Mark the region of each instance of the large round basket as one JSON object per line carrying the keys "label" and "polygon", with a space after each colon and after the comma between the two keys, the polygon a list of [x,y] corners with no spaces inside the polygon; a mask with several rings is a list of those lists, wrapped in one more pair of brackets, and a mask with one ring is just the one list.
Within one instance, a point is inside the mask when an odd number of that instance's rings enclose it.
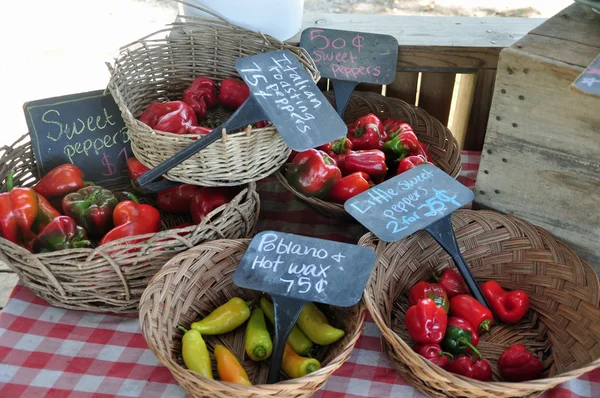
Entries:
{"label": "large round basket", "polygon": [[[453,177],[457,177],[461,170],[461,159],[457,141],[449,130],[439,121],[422,109],[396,98],[386,97],[376,93],[355,91],[348,104],[344,114],[344,122],[352,123],[362,116],[372,113],[378,116],[382,121],[390,118],[403,120],[411,125],[419,140],[425,144],[431,153],[435,165]],[[313,197],[306,196],[299,192],[288,183],[285,174],[285,166],[275,173],[279,181],[288,189],[314,209],[325,216],[350,218],[349,214],[345,210],[343,205]],[[326,96],[333,105],[335,99],[331,93],[327,93]]]}
{"label": "large round basket", "polygon": [[[124,47],[113,66],[109,66],[112,76],[108,87],[120,109],[131,140],[134,154],[144,165],[153,168],[196,141],[197,135],[190,134],[180,135],[154,130],[137,119],[150,103],[178,100],[198,75],[213,78],[217,84],[229,77],[240,78],[233,64],[238,58],[275,50],[285,49],[291,51],[317,82],[320,76],[313,61],[304,49],[284,44],[269,36],[262,35],[217,19],[194,18],[188,17],[185,22],[175,24],[171,29],[162,30]],[[247,129],[223,135],[221,139],[164,174],[169,180],[205,186],[237,185],[261,179],[271,174],[285,162],[291,151],[272,124],[264,128]],[[213,129],[229,118],[232,113],[221,106],[210,111],[206,119],[198,123]]]}
{"label": "large round basket", "polygon": [[244,345],[245,324],[228,334],[204,337],[210,352],[214,349],[215,344],[222,344],[233,352],[245,369],[253,386],[248,387],[217,381],[216,362],[212,360],[215,380],[206,378],[186,368],[181,357],[181,332],[175,328],[179,325],[188,328],[191,323],[205,316],[234,296],[253,301],[252,307],[258,304],[261,293],[239,288],[232,282],[232,275],[247,249],[250,240],[218,240],[205,243],[175,257],[155,276],[142,296],[140,304],[140,321],[143,334],[151,350],[162,364],[168,368],[178,382],[191,397],[227,398],[288,397],[310,397],[326,382],[327,378],[347,360],[361,332],[365,314],[363,303],[347,308],[320,306],[332,325],[345,330],[345,336],[330,346],[320,348],[314,356],[321,361],[322,368],[298,379],[287,379],[282,372],[280,382],[265,385],[270,361],[254,362],[245,354]]}
{"label": "large round basket", "polygon": [[[190,223],[192,219],[165,213],[161,214],[161,231],[155,234],[141,235],[118,240],[93,248],[71,249],[39,254],[33,254],[22,247],[0,237],[0,260],[8,265],[19,277],[23,284],[40,297],[57,307],[102,312],[136,312],[140,297],[152,277],[174,255],[205,241],[224,238],[238,238],[252,236],[258,218],[260,203],[254,182],[244,185],[242,190],[231,202],[216,209],[205,217],[200,224],[179,228],[173,228],[184,223]],[[10,170],[15,170],[15,186],[33,186],[39,177],[29,136],[25,136],[10,147],[0,148],[0,181],[4,181]],[[133,240],[142,242],[129,243]]]}
{"label": "large round basket", "polygon": [[[530,297],[530,312],[520,323],[513,325],[495,323],[489,332],[482,335],[478,347],[484,357],[493,366],[494,382],[482,382],[447,372],[414,352],[411,347],[413,343],[404,325],[404,315],[408,307],[407,290],[420,280],[431,280],[432,274],[454,264],[446,252],[423,230],[400,241],[390,244],[380,241],[370,233],[362,237],[359,244],[373,248],[377,254],[377,262],[364,293],[364,302],[382,333],[383,348],[396,370],[411,384],[428,395],[435,397],[511,397],[534,396],[561,383],[569,381],[600,366],[600,288],[598,278],[592,267],[582,261],[565,245],[554,240],[546,231],[535,227],[518,218],[489,211],[459,210],[452,215],[452,222],[461,252],[478,282],[495,280],[505,289],[523,289]],[[522,382],[503,382],[497,366],[497,361],[504,350],[516,343],[524,344],[544,365],[544,372],[540,379]]]}

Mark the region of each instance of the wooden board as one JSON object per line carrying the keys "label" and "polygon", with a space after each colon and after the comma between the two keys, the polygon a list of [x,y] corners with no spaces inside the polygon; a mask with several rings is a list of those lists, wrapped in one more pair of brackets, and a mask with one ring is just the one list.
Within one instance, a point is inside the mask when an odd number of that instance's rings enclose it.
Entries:
{"label": "wooden board", "polygon": [[410,104],[414,105],[416,101],[416,97],[419,73],[420,72],[398,72],[394,82],[386,87],[386,96],[401,99]]}
{"label": "wooden board", "polygon": [[419,95],[418,106],[422,108],[445,125],[447,125],[456,75],[452,73],[422,73],[421,84],[419,90]]}
{"label": "wooden board", "polygon": [[448,124],[448,127],[458,142],[459,150],[463,150],[466,139],[468,126],[474,95],[475,85],[477,78],[477,74],[460,74],[456,76],[455,92],[453,95]]}
{"label": "wooden board", "polygon": [[[527,37],[522,43],[537,43],[532,47],[516,45],[501,52],[492,106],[476,189],[476,206],[491,208],[516,215],[546,229],[573,249],[600,272],[600,178],[600,116],[598,100],[570,91],[569,87],[584,68],[571,62],[588,65],[598,53],[594,46],[584,43],[582,38],[591,37],[600,26],[600,15],[585,20],[575,19],[581,15],[580,5],[572,5],[531,34],[535,36],[554,34],[556,38],[548,41],[544,51],[545,38]],[[572,25],[565,24],[565,20],[574,21]],[[567,54],[574,54],[570,60]]]}
{"label": "wooden board", "polygon": [[475,84],[475,88],[467,132],[463,149],[474,151],[481,151],[483,147],[492,101],[493,94],[496,77],[496,70],[482,70],[477,73],[477,79]]}

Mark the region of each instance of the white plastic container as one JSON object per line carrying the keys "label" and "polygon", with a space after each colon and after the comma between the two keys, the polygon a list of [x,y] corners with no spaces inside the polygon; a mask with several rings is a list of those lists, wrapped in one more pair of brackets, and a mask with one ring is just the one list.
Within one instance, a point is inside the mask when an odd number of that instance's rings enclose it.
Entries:
{"label": "white plastic container", "polygon": [[[302,22],[304,4],[304,0],[187,0],[188,3],[200,6],[211,11],[232,23],[246,28],[250,30],[270,35],[282,41],[290,39],[300,31]],[[212,17],[212,16],[192,7],[179,3],[179,13],[183,16],[191,16]]]}

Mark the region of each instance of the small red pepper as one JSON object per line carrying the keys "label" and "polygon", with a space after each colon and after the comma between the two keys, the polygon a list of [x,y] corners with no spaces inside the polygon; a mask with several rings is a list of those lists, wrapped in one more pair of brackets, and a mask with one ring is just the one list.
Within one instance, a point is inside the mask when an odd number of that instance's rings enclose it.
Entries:
{"label": "small red pepper", "polygon": [[199,187],[190,201],[189,209],[194,223],[199,224],[210,212],[219,207],[232,201],[241,191],[240,187]]}
{"label": "small red pepper", "polygon": [[344,175],[350,174],[356,172],[364,172],[368,174],[375,183],[382,182],[387,172],[387,168],[385,155],[381,150],[373,149],[369,150],[352,151],[344,156],[342,170]]}
{"label": "small red pepper", "polygon": [[138,181],[136,180],[151,169],[141,163],[137,158],[133,157],[129,157],[127,160],[127,166],[130,178],[134,181]]}
{"label": "small red pepper", "polygon": [[479,337],[476,331],[471,324],[462,318],[454,317],[450,317],[448,321],[446,332],[444,338],[441,343],[443,349],[454,354],[458,354],[471,351],[481,358],[480,352],[475,348],[479,341]]}
{"label": "small red pepper", "polygon": [[392,139],[395,136],[405,131],[410,131],[414,133],[413,129],[411,125],[401,120],[392,119],[388,119],[383,122],[384,130],[386,132],[388,139]]}
{"label": "small red pepper", "polygon": [[499,370],[505,380],[513,382],[520,382],[534,379],[540,376],[544,369],[543,363],[529,352],[526,347],[520,344],[516,344],[511,346],[503,352],[498,361]]}
{"label": "small red pepper", "polygon": [[418,149],[410,153],[411,157],[413,155],[419,155],[424,157],[427,161],[427,163],[432,163],[432,157],[430,152],[425,144],[419,141],[418,143],[419,147]]}
{"label": "small red pepper", "polygon": [[287,179],[290,185],[306,196],[324,197],[334,184],[336,184],[341,178],[341,172],[334,160],[324,152],[314,149],[309,150],[299,153],[292,161],[287,170]]}
{"label": "small red pepper", "polygon": [[84,187],[83,174],[81,170],[76,165],[70,164],[64,164],[54,168],[44,175],[34,187],[35,192],[43,196],[50,201],[56,200],[58,204],[63,197]]}
{"label": "small red pepper", "polygon": [[448,297],[446,293],[438,284],[421,281],[414,285],[408,292],[409,302],[410,305],[414,305],[418,303],[421,299],[427,298],[431,299],[435,302],[437,306],[443,308],[447,313],[449,310],[449,302]]}
{"label": "small red pepper", "polygon": [[464,280],[460,274],[450,268],[445,268],[443,274],[440,276],[434,274],[434,278],[438,283],[446,292],[449,298],[453,297],[460,294],[471,294]]}
{"label": "small red pepper", "polygon": [[349,199],[369,189],[372,184],[369,175],[363,172],[356,172],[342,178],[332,186],[327,195],[328,200],[338,203],[343,203]]}
{"label": "small red pepper", "polygon": [[197,77],[194,81],[184,92],[182,99],[182,101],[189,105],[194,111],[198,120],[205,119],[207,112],[207,110],[213,107],[217,104],[217,94],[215,82],[211,79],[206,77]]}
{"label": "small red pepper", "polygon": [[380,119],[374,114],[368,114],[357,119],[353,126],[348,131],[347,136],[352,143],[354,149],[359,150],[382,149],[384,140],[385,138],[383,125]]}
{"label": "small red pepper", "polygon": [[74,219],[68,216],[58,216],[51,221],[36,237],[33,243],[33,253],[43,253],[72,248],[81,248],[89,246],[90,242],[87,238],[85,229],[77,225]]}
{"label": "small red pepper", "polygon": [[432,299],[421,299],[417,304],[410,307],[405,314],[405,324],[410,335],[417,343],[425,344],[430,343],[440,343],[444,336],[447,325],[447,315],[444,309],[438,307]]}
{"label": "small red pepper", "polygon": [[439,344],[424,344],[422,345],[418,344],[413,347],[413,350],[436,365],[444,369],[445,369],[450,365],[450,361],[453,357],[451,354],[442,350]]}
{"label": "small red pepper", "polygon": [[86,230],[90,236],[96,237],[100,238],[113,227],[113,212],[119,201],[111,191],[98,186],[87,186],[75,192],[71,193],[65,196],[62,201],[62,207],[65,214],[75,220],[75,222]]}
{"label": "small red pepper", "polygon": [[450,306],[452,315],[466,320],[479,331],[480,330],[488,331],[493,322],[493,316],[491,311],[480,303],[473,296],[462,294],[453,297],[450,301]]}
{"label": "small red pepper", "polygon": [[418,139],[412,130],[408,130],[397,133],[394,133],[389,140],[384,143],[383,150],[389,160],[396,160],[401,159],[409,155],[414,150],[419,148],[419,143]]}
{"label": "small red pepper", "polygon": [[481,381],[492,381],[493,376],[492,369],[488,361],[481,359],[477,359],[474,363],[471,357],[467,356],[461,356],[452,362],[447,369],[450,372]]}
{"label": "small red pepper", "polygon": [[249,88],[244,82],[237,80],[233,78],[227,78],[221,82],[219,93],[219,101],[224,105],[232,110],[236,110],[238,108],[246,101],[250,94]]}
{"label": "small red pepper", "polygon": [[108,232],[100,241],[100,245],[126,237],[159,232],[161,226],[160,213],[158,210],[150,205],[140,204],[133,194],[129,195],[130,200],[126,200],[119,203],[115,208],[113,212],[113,222],[115,227]]}
{"label": "small red pepper", "polygon": [[351,141],[346,137],[342,137],[341,139],[323,145],[315,148],[323,151],[332,157],[335,157],[336,155],[347,154],[353,149],[353,145]]}
{"label": "small red pepper", "polygon": [[527,313],[529,309],[529,299],[527,293],[521,290],[515,290],[508,292],[503,289],[496,281],[486,281],[481,287],[482,292],[494,313],[500,321],[510,324],[518,323]]}
{"label": "small red pepper", "polygon": [[152,128],[160,131],[178,134],[187,134],[190,127],[199,125],[194,111],[189,105],[182,101],[172,101],[164,103],[157,102],[151,103],[149,107],[140,115],[139,120]]}
{"label": "small red pepper", "polygon": [[262,121],[260,121],[254,124],[254,127],[257,128],[262,128],[267,127],[270,123],[270,121],[266,120]]}
{"label": "small red pepper", "polygon": [[426,164],[427,162],[423,156],[418,155],[416,156],[409,156],[404,158],[400,160],[397,170],[396,175],[403,173],[419,165]]}
{"label": "small red pepper", "polygon": [[200,188],[197,186],[189,184],[184,184],[161,191],[157,195],[157,205],[158,209],[167,212],[179,214],[184,214],[189,213],[190,205],[193,197]]}

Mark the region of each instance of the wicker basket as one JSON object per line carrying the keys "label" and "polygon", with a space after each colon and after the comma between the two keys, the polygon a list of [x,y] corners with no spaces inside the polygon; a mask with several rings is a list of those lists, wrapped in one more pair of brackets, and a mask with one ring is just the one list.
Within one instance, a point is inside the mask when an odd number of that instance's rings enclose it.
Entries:
{"label": "wicker basket", "polygon": [[[152,129],[137,119],[151,102],[176,100],[180,99],[183,92],[198,76],[210,77],[218,83],[226,78],[239,76],[233,64],[238,58],[274,50],[285,49],[294,53],[314,80],[318,81],[320,76],[313,61],[304,49],[285,44],[269,36],[262,35],[218,19],[194,18],[186,17],[187,22],[177,23],[170,29],[162,30],[124,47],[114,65],[109,67],[112,76],[108,87],[120,109],[131,140],[134,154],[144,165],[153,168],[194,142],[198,135],[181,135],[163,132]],[[170,180],[206,186],[238,185],[259,180],[271,174],[285,162],[291,151],[273,125],[258,129],[249,129],[228,135],[223,134],[223,138],[164,174]],[[220,107],[209,112],[207,119],[199,122],[208,127],[216,127],[229,118],[231,112]]]}
{"label": "wicker basket", "polygon": [[[284,373],[279,383],[266,385],[269,361],[255,362],[246,357],[244,349],[244,325],[230,333],[218,336],[205,336],[209,351],[213,351],[215,344],[223,344],[233,352],[241,362],[254,386],[246,387],[205,378],[185,368],[181,356],[181,333],[176,329],[176,325],[188,326],[234,296],[239,296],[247,300],[252,299],[255,306],[260,296],[258,292],[238,288],[232,281],[232,276],[247,248],[250,240],[219,240],[200,245],[175,257],[155,276],[142,296],[140,304],[140,321],[143,334],[150,348],[162,364],[168,368],[178,382],[191,397],[279,397],[310,397],[326,382],[327,378],[347,360],[361,332],[365,314],[363,303],[347,308],[320,306],[332,324],[347,331],[344,337],[332,345],[320,349],[316,356],[321,362],[322,368],[301,378],[286,380]],[[213,358],[213,374],[217,377],[216,366]]]}
{"label": "wicker basket", "polygon": [[[518,325],[494,324],[489,333],[482,334],[478,347],[493,369],[495,382],[481,382],[447,372],[418,355],[411,349],[412,341],[404,325],[404,314],[408,307],[406,291],[418,281],[431,279],[432,274],[454,264],[446,252],[423,230],[403,240],[390,244],[378,240],[370,233],[362,237],[359,244],[374,248],[377,253],[376,265],[365,290],[364,301],[383,335],[383,349],[403,378],[417,388],[433,397],[511,397],[534,396],[549,388],[578,377],[600,366],[600,288],[597,275],[589,265],[583,262],[565,245],[554,240],[548,233],[517,218],[489,211],[459,210],[452,215],[452,222],[462,254],[479,282],[494,280],[507,289],[523,289],[530,297],[531,312]],[[509,345],[522,343],[543,362],[545,369],[542,378],[520,383],[501,382],[496,360]]]}
{"label": "wicker basket", "polygon": [[[389,118],[402,119],[411,125],[419,140],[427,146],[436,165],[451,176],[456,178],[461,170],[461,159],[457,141],[449,130],[440,122],[421,109],[396,98],[386,97],[376,93],[355,91],[352,96],[345,111],[344,118],[345,123],[352,123],[360,117],[370,113],[376,114],[383,120]],[[343,205],[313,197],[306,196],[294,189],[287,181],[283,167],[275,173],[279,181],[288,189],[314,209],[325,216],[350,218],[351,217],[345,210]],[[334,101],[332,93],[327,93],[326,96],[333,105]]]}
{"label": "wicker basket", "polygon": [[[260,204],[254,183],[249,183],[231,202],[214,210],[198,225],[182,228],[168,229],[192,220],[179,216],[162,213],[162,232],[137,236],[148,240],[134,244],[122,244],[132,238],[125,238],[94,248],[72,249],[40,254],[34,254],[4,238],[0,238],[0,260],[8,265],[28,288],[54,306],[72,309],[106,312],[136,312],[140,297],[153,275],[174,255],[205,241],[224,238],[238,238],[252,236],[257,221]],[[28,136],[24,136],[12,146],[0,148],[0,181],[4,181],[10,170],[15,170],[15,186],[31,186],[36,182],[38,172]]]}

